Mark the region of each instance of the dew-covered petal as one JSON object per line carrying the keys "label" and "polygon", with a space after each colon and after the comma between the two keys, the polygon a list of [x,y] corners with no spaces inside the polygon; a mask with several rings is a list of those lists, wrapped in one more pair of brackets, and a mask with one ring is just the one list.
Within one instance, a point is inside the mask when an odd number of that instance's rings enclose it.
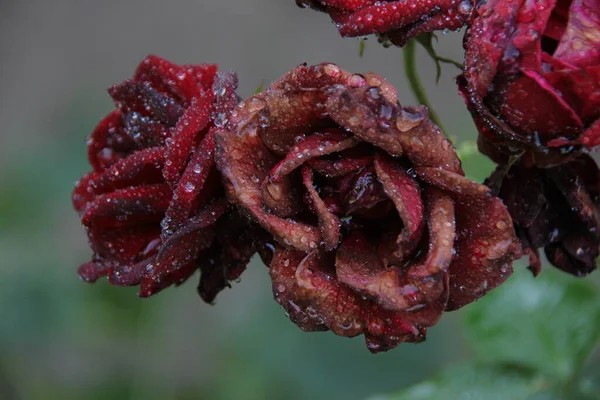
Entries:
{"label": "dew-covered petal", "polygon": [[148,116],[164,124],[169,127],[174,126],[184,111],[183,107],[174,99],[164,94],[162,94],[150,86],[130,80],[127,80],[120,84],[114,85],[108,90],[115,103],[120,110],[125,113],[136,112],[144,116]]}
{"label": "dew-covered petal", "polygon": [[166,218],[169,226],[164,229],[172,232],[180,228],[187,220],[194,207],[198,206],[197,199],[201,195],[205,198],[209,198],[213,191],[205,186],[206,182],[214,168],[214,134],[211,129],[204,137],[198,146],[176,186],[173,192],[173,198],[166,213]]}
{"label": "dew-covered petal", "polygon": [[200,251],[209,248],[215,235],[213,226],[216,222],[227,209],[228,205],[225,201],[218,201],[204,207],[188,220],[188,222],[164,241],[157,256],[155,264],[148,271],[148,276],[155,280],[159,280],[165,275],[195,260],[198,256]]}
{"label": "dew-covered petal", "polygon": [[163,165],[164,161],[164,148],[159,147],[141,150],[132,154],[126,158],[121,159],[106,170],[92,179],[89,183],[90,188],[94,194],[101,194],[139,184],[153,184],[160,183],[161,174],[160,169]]}
{"label": "dew-covered petal", "polygon": [[168,185],[164,184],[156,184],[154,185],[145,185],[117,190],[116,191],[98,196],[94,201],[88,204],[85,211],[82,216],[82,223],[87,226],[97,225],[101,226],[110,227],[122,226],[154,221],[161,219],[168,206],[171,195]]}
{"label": "dew-covered petal", "polygon": [[424,215],[424,208],[421,196],[421,192],[415,180],[392,160],[384,156],[378,156],[375,160],[374,165],[378,179],[387,195],[393,202],[404,224],[404,229],[397,241],[417,245],[424,225],[423,213]]}
{"label": "dew-covered petal", "polygon": [[233,131],[219,131],[216,135],[216,161],[219,169],[226,179],[225,183],[229,188],[230,199],[255,218],[257,222],[277,238],[282,244],[306,251],[317,246],[321,239],[318,229],[313,226],[280,218],[265,211],[262,206],[261,184],[277,161],[273,154],[264,145],[258,133],[259,128],[258,115],[262,107],[259,103],[257,109],[253,106],[257,104],[252,98],[244,102],[240,112],[234,115]]}
{"label": "dew-covered petal", "polygon": [[490,195],[490,191],[488,187],[473,181],[457,173],[430,167],[417,167],[413,169],[419,177],[419,178],[433,186],[446,190],[453,197],[471,196],[480,197],[485,197]]}
{"label": "dew-covered petal", "polygon": [[87,141],[88,149],[88,159],[94,170],[98,172],[104,170],[118,160],[120,156],[107,146],[108,137],[116,132],[122,125],[121,115],[119,110],[115,110],[109,114],[97,125]]}
{"label": "dew-covered petal", "polygon": [[[162,58],[153,55],[149,55],[140,63],[134,75],[134,80],[139,82],[148,84],[154,88],[170,96],[188,104],[204,90],[209,88],[217,70],[216,64],[205,64],[197,65],[193,68],[183,65],[178,65]],[[197,79],[202,71],[201,79]]]}
{"label": "dew-covered petal", "polygon": [[286,155],[270,172],[270,177],[272,181],[277,182],[297,168],[308,161],[329,154],[342,151],[355,146],[359,143],[358,139],[343,133],[337,130],[328,130],[324,132],[314,134],[304,138],[297,144],[290,149]]}
{"label": "dew-covered petal", "polygon": [[353,134],[366,141],[384,150],[393,156],[403,156],[403,150],[399,133],[393,126],[396,116],[400,111],[396,105],[389,102],[378,87],[350,88],[341,85],[337,85],[328,90],[328,96],[326,107],[329,115],[334,121]]}
{"label": "dew-covered petal", "polygon": [[167,142],[167,147],[165,156],[166,160],[163,172],[166,181],[172,185],[176,183],[189,158],[191,149],[195,146],[202,131],[209,124],[212,98],[208,98],[198,99],[194,98],[189,106],[178,121],[176,126],[172,130],[172,136]]}
{"label": "dew-covered petal", "polygon": [[336,248],[340,240],[340,230],[341,224],[339,219],[335,214],[330,211],[325,203],[321,198],[313,185],[313,173],[311,169],[303,166],[302,171],[302,178],[307,193],[311,208],[318,218],[319,228],[325,249],[332,250]]}
{"label": "dew-covered petal", "polygon": [[535,72],[523,71],[521,76],[513,80],[497,84],[496,94],[491,101],[493,107],[512,128],[526,132],[539,132],[539,138],[544,144],[557,135],[572,137],[580,133],[583,126],[581,119],[560,94],[541,76]]}
{"label": "dew-covered petal", "polygon": [[305,331],[316,331],[331,330],[338,335],[348,337],[364,334],[368,349],[375,353],[393,348],[405,341],[418,342],[424,340],[426,328],[436,323],[441,315],[445,305],[446,295],[426,307],[414,312],[398,312],[383,309],[371,300],[365,299],[345,285],[333,278],[333,263],[332,254],[313,252],[307,254],[303,252],[286,250],[277,248],[274,254],[270,272],[273,283],[273,291],[275,299],[286,311],[293,322]]}
{"label": "dew-covered petal", "polygon": [[231,287],[230,282],[238,279],[245,269],[251,258],[257,251],[261,251],[269,239],[269,235],[259,227],[252,223],[246,218],[234,212],[229,212],[220,219],[213,244],[210,249],[202,253],[199,260],[201,275],[197,290],[201,298],[208,303],[212,303],[219,292],[226,287]]}
{"label": "dew-covered petal", "polygon": [[502,202],[499,198],[493,197],[480,198],[474,197],[465,197],[456,201],[456,220],[457,238],[455,242],[456,254],[449,268],[450,276],[450,294],[447,310],[454,310],[474,301],[499,285],[512,274],[511,262],[521,256],[521,247],[516,237],[510,216]]}
{"label": "dew-covered petal", "polygon": [[[461,0],[444,0],[436,1],[434,6],[429,0],[417,0],[412,2],[402,1],[378,2],[362,7],[354,12],[331,12],[330,14],[342,36],[359,36],[376,33],[382,33],[431,18],[441,11],[449,27],[456,20],[459,27],[463,25],[469,14],[459,12]],[[439,29],[447,26],[443,25]]]}
{"label": "dew-covered petal", "polygon": [[443,294],[446,271],[452,259],[455,230],[454,219],[454,207],[452,201],[446,196],[431,190],[428,196],[428,216],[429,233],[428,254],[423,263],[409,266],[406,270],[397,265],[386,269],[378,257],[375,247],[369,243],[364,235],[355,232],[343,242],[337,253],[336,262],[336,272],[339,280],[373,297],[376,302],[386,309],[400,311],[421,309],[438,298]]}
{"label": "dew-covered petal", "polygon": [[600,5],[597,0],[572,0],[569,10],[569,18],[565,33],[563,35],[553,56],[580,67],[600,64]]}

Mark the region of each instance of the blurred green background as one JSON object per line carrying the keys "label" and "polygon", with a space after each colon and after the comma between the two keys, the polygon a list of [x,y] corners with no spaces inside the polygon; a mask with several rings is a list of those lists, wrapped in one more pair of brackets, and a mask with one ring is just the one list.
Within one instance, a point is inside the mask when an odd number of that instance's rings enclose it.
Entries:
{"label": "blurred green background", "polygon": [[[341,39],[326,16],[297,8],[293,0],[159,1],[0,0],[0,399],[361,399],[370,395],[395,391],[474,357],[460,326],[464,311],[446,315],[429,333],[427,342],[416,346],[408,343],[386,354],[372,355],[365,348],[362,337],[347,340],[328,333],[304,334],[289,321],[273,299],[267,269],[256,260],[233,288],[220,294],[214,307],[204,304],[195,293],[196,278],[178,289],[169,289],[150,299],[137,299],[134,289],[111,287],[103,281],[91,286],[79,281],[74,270],[91,256],[84,232],[71,206],[70,193],[76,179],[90,169],[86,160],[85,138],[113,105],[104,89],[131,76],[137,63],[150,52],[180,63],[216,62],[225,70],[236,70],[240,78],[240,94],[246,98],[262,82],[269,83],[297,64],[332,61],[353,72],[377,71],[398,87],[402,103],[414,103],[403,77],[401,50],[381,48],[373,38],[367,41],[364,57],[359,57],[359,40]],[[435,65],[420,49],[420,71],[431,97],[450,134],[462,140],[475,138],[474,127],[456,92],[453,78],[459,71],[447,65],[439,85],[435,84]],[[439,54],[461,60],[461,34],[440,35]],[[466,168],[482,180],[492,167],[483,157],[466,161]]]}

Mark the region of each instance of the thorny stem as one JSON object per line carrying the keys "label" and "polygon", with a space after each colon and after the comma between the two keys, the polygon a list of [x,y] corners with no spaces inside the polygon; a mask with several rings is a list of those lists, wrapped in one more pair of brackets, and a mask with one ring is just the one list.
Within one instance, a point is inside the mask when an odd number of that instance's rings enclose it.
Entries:
{"label": "thorny stem", "polygon": [[412,39],[407,42],[403,49],[404,63],[404,70],[411,90],[419,103],[428,107],[430,119],[445,133],[446,132],[437,114],[433,108],[429,100],[425,90],[418,75],[416,59],[416,40]]}

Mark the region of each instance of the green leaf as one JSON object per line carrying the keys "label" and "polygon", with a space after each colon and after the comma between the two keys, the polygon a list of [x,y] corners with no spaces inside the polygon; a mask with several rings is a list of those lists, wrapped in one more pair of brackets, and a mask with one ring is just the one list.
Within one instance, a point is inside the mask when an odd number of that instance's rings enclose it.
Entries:
{"label": "green leaf", "polygon": [[467,333],[479,359],[485,361],[513,363],[534,369],[563,382],[576,378],[578,372],[592,352],[600,337],[600,291],[591,281],[572,277],[549,267],[537,278],[533,278],[529,272],[520,268],[509,281],[483,298],[477,303],[467,307],[466,321]]}
{"label": "green leaf", "polygon": [[494,367],[479,365],[462,365],[453,367],[430,379],[393,394],[371,397],[370,400],[449,400],[453,399],[518,400],[545,398],[549,399],[552,397],[537,397],[544,394],[550,383],[517,368],[501,367]]}
{"label": "green leaf", "polygon": [[433,45],[433,39],[437,39],[434,33],[429,32],[418,35],[415,39],[421,44],[431,57],[434,61],[436,65],[436,82],[439,82],[441,75],[441,62],[455,65],[457,68],[462,69],[462,64],[454,60],[439,56],[436,51]]}

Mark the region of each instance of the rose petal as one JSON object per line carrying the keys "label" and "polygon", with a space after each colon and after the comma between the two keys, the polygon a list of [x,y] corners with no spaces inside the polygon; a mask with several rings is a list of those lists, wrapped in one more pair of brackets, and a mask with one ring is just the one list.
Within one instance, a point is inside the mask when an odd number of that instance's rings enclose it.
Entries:
{"label": "rose petal", "polygon": [[319,223],[319,229],[324,243],[325,249],[332,250],[336,248],[340,241],[340,230],[341,224],[339,218],[329,210],[313,186],[313,174],[312,170],[306,167],[302,167],[302,179],[310,201],[311,207],[318,217]]}
{"label": "rose petal", "polygon": [[212,98],[206,98],[200,99],[194,98],[189,106],[178,121],[172,132],[171,142],[167,141],[166,159],[163,171],[164,178],[169,184],[174,185],[180,177],[180,173],[185,166],[190,154],[191,150],[195,145],[199,136],[201,136],[201,132],[208,124],[210,120],[210,109],[212,102]]}
{"label": "rose petal", "polygon": [[114,227],[138,224],[144,221],[156,221],[162,219],[161,215],[166,211],[171,195],[168,185],[164,184],[157,184],[155,185],[146,185],[118,190],[110,193],[101,195],[88,205],[82,216],[82,223],[87,226],[97,225],[95,226]]}
{"label": "rose petal", "polygon": [[96,127],[90,136],[87,142],[88,148],[88,159],[94,170],[98,172],[104,170],[118,160],[120,156],[113,153],[110,149],[106,149],[108,136],[120,128],[122,124],[120,112],[119,110],[115,110],[104,118]]}
{"label": "rose petal", "polygon": [[386,309],[400,311],[409,311],[421,309],[441,296],[443,292],[443,280],[439,275],[445,273],[452,259],[454,236],[454,208],[452,202],[448,197],[432,191],[429,195],[428,216],[430,234],[429,251],[427,258],[422,264],[410,266],[405,273],[398,265],[386,269],[380,261],[374,248],[361,233],[354,232],[342,244],[337,253],[336,262],[336,272],[339,280],[373,297],[377,303]]}
{"label": "rose petal", "polygon": [[372,5],[363,7],[353,13],[343,12],[335,12],[331,11],[330,14],[342,36],[361,36],[376,33],[381,33],[399,28],[422,20],[426,20],[431,17],[437,12],[443,12],[448,23],[457,20],[460,26],[464,23],[466,16],[456,11],[456,8],[461,2],[457,0],[436,1],[436,5],[432,8],[431,1],[421,0],[413,1],[408,7],[407,2],[392,1],[390,2],[377,2]]}
{"label": "rose petal", "polygon": [[[188,104],[204,90],[208,89],[217,70],[217,66],[213,64],[204,64],[196,66],[192,69],[186,66],[178,65],[159,57],[153,55],[149,55],[140,63],[134,75],[134,80],[140,82],[146,83],[158,90],[170,96]],[[200,72],[204,79],[198,79]]]}
{"label": "rose petal", "polygon": [[118,108],[124,113],[136,112],[144,116],[149,116],[169,127],[174,126],[184,111],[184,109],[173,98],[161,93],[149,86],[130,80],[128,80],[118,85],[113,85],[108,91]]}
{"label": "rose petal", "polygon": [[329,154],[342,151],[355,146],[359,143],[358,139],[347,135],[337,130],[327,130],[327,131],[310,135],[289,150],[284,159],[282,160],[271,170],[270,175],[272,181],[277,182],[307,161]]}
{"label": "rose petal", "polygon": [[520,257],[521,253],[521,248],[516,239],[511,219],[505,207],[500,199],[493,197],[484,198],[467,197],[456,200],[456,216],[457,238],[455,244],[456,254],[449,269],[450,273],[450,290],[447,311],[455,310],[474,301],[506,280],[512,273],[511,261]]}
{"label": "rose petal", "polygon": [[212,303],[219,292],[226,287],[230,287],[229,282],[239,278],[254,254],[263,248],[268,239],[268,234],[258,227],[249,223],[251,222],[236,213],[230,213],[222,217],[217,228],[215,241],[210,249],[202,254],[200,261],[201,276],[197,291],[205,302]]}
{"label": "rose petal", "polygon": [[191,262],[197,258],[200,251],[209,248],[212,243],[212,239],[214,236],[214,230],[212,227],[220,217],[226,210],[228,206],[225,201],[217,201],[199,210],[185,225],[170,236],[163,244],[157,256],[156,262],[148,271],[148,276],[153,280],[159,280],[167,274]]}
{"label": "rose petal", "polygon": [[522,75],[516,79],[499,83],[495,91],[495,96],[490,100],[493,106],[509,125],[516,129],[526,132],[539,132],[539,138],[543,144],[558,135],[573,137],[581,132],[583,125],[581,119],[556,90],[549,85],[541,76],[536,73],[528,71],[523,71]]}
{"label": "rose petal", "polygon": [[261,183],[266,177],[270,169],[275,165],[276,161],[274,157],[264,145],[258,134],[258,120],[257,109],[253,107],[254,101],[252,98],[246,101],[243,114],[238,113],[231,125],[237,127],[237,131],[229,132],[221,131],[216,134],[217,147],[216,160],[219,169],[226,179],[226,184],[230,193],[235,193],[235,197],[231,199],[256,218],[257,222],[277,238],[282,244],[291,246],[306,251],[315,247],[322,241],[317,228],[309,225],[289,221],[272,215],[264,211],[262,207],[262,198],[260,190]]}
{"label": "rose petal", "polygon": [[187,220],[194,208],[198,206],[197,200],[200,195],[206,198],[210,198],[213,193],[205,187],[206,182],[214,167],[214,133],[211,129],[204,137],[201,141],[177,184],[173,193],[173,198],[166,213],[165,220],[167,222],[163,228],[163,235],[165,238],[169,236],[168,232],[173,232],[180,228]]}
{"label": "rose petal", "polygon": [[404,229],[398,240],[399,242],[417,245],[424,226],[424,220],[423,218],[424,208],[421,196],[420,190],[413,178],[408,175],[403,169],[396,165],[391,160],[386,157],[378,155],[375,160],[374,166],[380,183],[381,183],[385,192],[393,202],[404,224]]}
{"label": "rose petal", "polygon": [[453,196],[466,196],[485,197],[490,195],[490,189],[486,186],[470,180],[463,176],[453,172],[429,167],[417,167],[413,169],[421,179],[430,184],[445,190]]}
{"label": "rose petal", "polygon": [[600,61],[600,5],[597,0],[573,0],[569,9],[569,21],[565,32],[562,37],[556,50],[554,56],[580,67],[591,65],[598,65]]}

